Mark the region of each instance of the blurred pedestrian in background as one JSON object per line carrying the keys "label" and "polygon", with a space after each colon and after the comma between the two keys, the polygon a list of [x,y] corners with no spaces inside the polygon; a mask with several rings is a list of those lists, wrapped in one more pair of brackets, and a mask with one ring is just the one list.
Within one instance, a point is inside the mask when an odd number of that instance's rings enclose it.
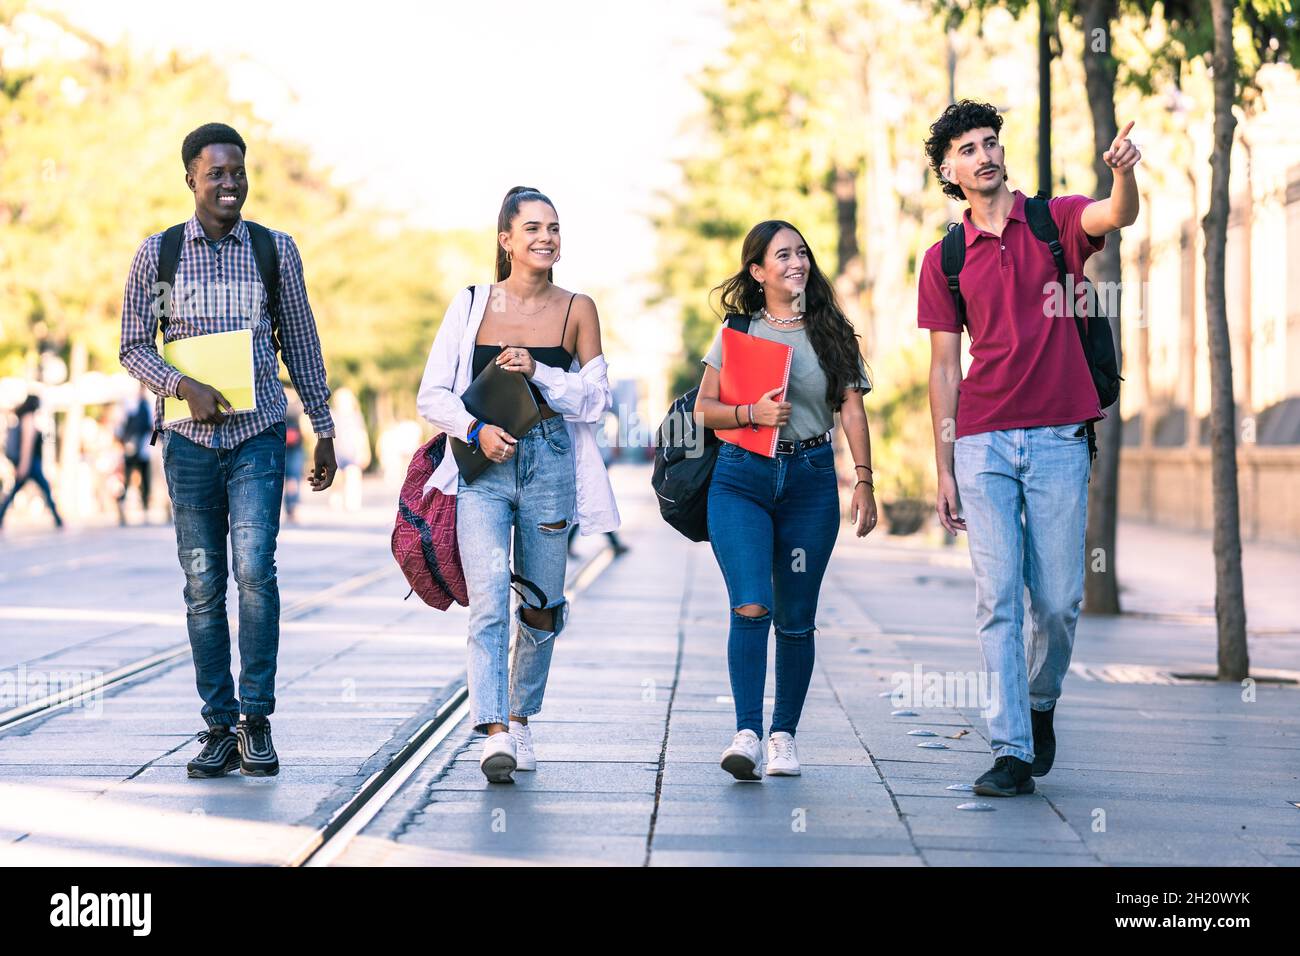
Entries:
{"label": "blurred pedestrian in background", "polygon": [[40,490],[57,528],[62,528],[63,524],[42,467],[43,436],[36,424],[35,413],[40,404],[38,396],[30,395],[14,410],[17,421],[11,426],[6,438],[6,454],[15,467],[15,483],[9,494],[0,505],[0,527],[3,527],[4,517],[18,492],[29,480],[34,482]]}
{"label": "blurred pedestrian in background", "polygon": [[[335,402],[334,415],[337,432],[335,443],[343,506],[346,511],[355,512],[360,509],[362,502],[362,474],[369,465],[371,460],[368,431],[357,397],[348,388],[340,388],[334,394]],[[331,498],[331,505],[335,507],[338,500],[337,494]]]}
{"label": "blurred pedestrian in background", "polygon": [[120,525],[126,526],[126,500],[131,484],[132,473],[139,473],[139,491],[144,522],[148,524],[151,482],[151,464],[149,440],[153,427],[153,414],[146,387],[140,385],[134,399],[128,402],[125,414],[116,433],[122,447],[122,488],[117,500]]}
{"label": "blurred pedestrian in background", "polygon": [[296,522],[296,509],[300,499],[301,490],[300,486],[305,462],[305,451],[300,419],[296,407],[292,406],[286,416],[285,481],[284,488],[284,508],[288,522]]}

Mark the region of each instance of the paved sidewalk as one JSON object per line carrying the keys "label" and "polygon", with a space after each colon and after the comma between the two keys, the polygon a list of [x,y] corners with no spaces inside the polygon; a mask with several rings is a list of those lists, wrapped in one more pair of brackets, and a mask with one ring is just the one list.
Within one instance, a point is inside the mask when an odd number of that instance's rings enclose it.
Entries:
{"label": "paved sidewalk", "polygon": [[[817,641],[819,662],[798,735],[803,776],[739,785],[716,764],[734,729],[725,658],[727,602],[710,547],[688,543],[659,520],[644,469],[615,469],[631,552],[612,566],[583,596],[557,646],[544,713],[533,720],[539,771],[516,774],[514,785],[488,786],[477,767],[478,738],[462,728],[364,832],[340,863],[789,864],[917,865],[1300,864],[1300,689],[1261,684],[1255,702],[1243,703],[1241,688],[1205,682],[1158,683],[1165,670],[1208,669],[1214,661],[1214,629],[1199,621],[1144,617],[1082,620],[1074,658],[1093,666],[1068,678],[1057,719],[1059,750],[1055,768],[1032,796],[1000,800],[947,789],[971,781],[992,762],[978,706],[916,705],[916,717],[895,717],[890,693],[914,673],[962,676],[978,671],[980,658],[973,631],[973,586],[960,551],[873,536],[864,542],[842,534],[823,592]],[[1300,665],[1300,641],[1294,633],[1269,636],[1252,649],[1260,666],[1294,668]],[[959,810],[968,803],[986,804],[993,810]],[[1177,552],[1162,559],[1176,572]]]}
{"label": "paved sidewalk", "polygon": [[[1300,688],[1259,682],[1252,700],[1240,687],[1175,676],[1214,668],[1216,635],[1202,608],[1213,583],[1206,538],[1125,526],[1120,537],[1120,572],[1131,616],[1083,619],[1057,719],[1058,763],[1034,795],[1000,801],[947,788],[969,783],[992,762],[977,700],[913,700],[905,717],[891,695],[916,679],[975,685],[981,663],[973,627],[973,587],[963,548],[877,535],[858,541],[845,525],[823,589],[814,676],[798,737],[804,775],[740,785],[717,766],[735,727],[725,657],[728,610],[723,582],[708,544],[689,543],[661,522],[643,465],[612,468],[630,549],[582,591],[557,646],[544,712],[532,722],[541,765],[509,786],[487,786],[477,766],[479,738],[457,727],[336,862],[343,865],[428,864],[1110,865],[1145,864],[1300,865]],[[347,597],[315,605],[283,626],[280,705],[273,721],[284,767],[279,778],[190,781],[183,775],[199,720],[188,659],[106,695],[95,719],[73,708],[0,734],[0,861],[11,863],[281,863],[429,716],[464,671],[465,611],[442,614],[411,602],[388,553],[392,492],[372,489],[371,507],[357,515],[319,514],[282,536],[279,559],[285,607],[342,584]],[[107,670],[185,639],[171,528],[81,531],[10,541],[0,573],[0,676],[19,670]],[[1269,553],[1264,572],[1247,571],[1252,663],[1259,670],[1300,670],[1300,637],[1285,614],[1290,556]],[[585,554],[604,542],[580,537]]]}

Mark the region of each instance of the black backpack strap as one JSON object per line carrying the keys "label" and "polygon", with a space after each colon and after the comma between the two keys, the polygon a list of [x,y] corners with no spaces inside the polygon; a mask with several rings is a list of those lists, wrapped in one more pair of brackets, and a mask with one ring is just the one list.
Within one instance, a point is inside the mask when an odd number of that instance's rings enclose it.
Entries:
{"label": "black backpack strap", "polygon": [[267,294],[268,310],[270,314],[272,343],[274,352],[281,352],[281,344],[279,335],[281,311],[280,306],[280,265],[278,252],[273,237],[267,228],[257,223],[245,220],[248,230],[259,274]]}
{"label": "black backpack strap", "polygon": [[[526,607],[536,610],[546,609],[548,601],[545,592],[532,581],[522,576],[512,572],[510,576],[510,587],[521,599]],[[528,600],[521,589],[513,586],[516,582],[533,593],[536,597],[538,603],[535,607],[528,604]]]}
{"label": "black backpack strap", "polygon": [[[1076,313],[1073,290],[1067,282],[1067,266],[1058,228],[1050,213],[1047,193],[1040,191],[1034,197],[1026,199],[1025,206],[1026,221],[1035,237],[1048,246],[1057,268],[1058,278],[1069,315],[1074,318],[1081,344],[1087,357],[1087,337],[1081,316]],[[1093,420],[1085,424],[1090,460],[1095,458],[1097,453],[1096,434]]]}
{"label": "black backpack strap", "polygon": [[726,315],[726,325],[733,330],[748,334],[752,320],[751,316],[735,313]]}
{"label": "black backpack strap", "polygon": [[949,224],[941,243],[941,264],[954,305],[959,324],[964,325],[966,320],[966,309],[959,282],[959,276],[964,264],[966,243],[963,225],[959,222]]}
{"label": "black backpack strap", "polygon": [[[1033,197],[1025,200],[1026,219],[1032,233],[1041,241],[1047,244],[1055,262],[1063,292],[1069,291],[1066,285],[1067,267],[1063,248],[1060,242],[1059,230],[1051,215],[1047,194],[1040,192]],[[1067,306],[1072,316],[1074,315],[1073,303],[1069,302]],[[1080,335],[1083,329],[1080,324]]]}
{"label": "black backpack strap", "polygon": [[163,335],[164,341],[172,307],[172,294],[186,223],[170,226],[162,235],[156,275],[155,279],[156,283],[165,283],[167,288],[163,302],[164,306],[159,312],[159,332]]}

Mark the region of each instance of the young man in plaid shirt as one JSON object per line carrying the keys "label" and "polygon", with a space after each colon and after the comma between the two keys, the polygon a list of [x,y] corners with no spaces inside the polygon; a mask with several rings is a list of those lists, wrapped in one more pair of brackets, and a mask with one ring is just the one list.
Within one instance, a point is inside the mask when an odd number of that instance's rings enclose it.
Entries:
{"label": "young man in plaid shirt", "polygon": [[[130,268],[123,302],[120,362],[156,395],[155,426],[162,431],[162,456],[173,509],[179,560],[186,577],[187,622],[206,730],[198,736],[204,747],[187,768],[190,777],[215,777],[239,767],[244,774],[264,776],[279,772],[267,715],[273,712],[280,606],[274,559],[284,480],[286,398],[279,377],[267,290],[262,284],[248,224],[240,216],[248,191],[244,141],[233,128],[213,122],[187,135],[181,148],[187,183],[195,198],[195,214],[185,225],[172,293],[155,288],[163,233],[152,235],[142,243]],[[279,261],[279,339],[286,367],[318,437],[310,483],[316,492],[330,487],[336,470],[328,387],[320,345],[305,288],[300,254],[291,236],[269,229]],[[159,311],[168,307],[165,341],[251,327],[256,410],[234,414],[231,404],[215,387],[186,376],[162,359],[156,344]],[[239,595],[240,678],[236,699],[226,607],[228,536]],[[186,400],[192,419],[163,426],[163,396]]]}

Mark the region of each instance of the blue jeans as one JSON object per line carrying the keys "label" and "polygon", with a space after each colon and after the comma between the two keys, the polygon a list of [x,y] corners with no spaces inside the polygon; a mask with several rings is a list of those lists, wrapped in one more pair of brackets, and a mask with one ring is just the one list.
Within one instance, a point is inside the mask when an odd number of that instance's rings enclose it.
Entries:
{"label": "blue jeans", "polygon": [[[186,577],[184,596],[198,691],[204,702],[201,713],[208,726],[234,726],[241,711],[248,716],[272,714],[278,650],[280,605],[275,560],[284,477],[285,425],[281,421],[229,449],[207,448],[168,428],[163,435],[163,463],[173,510],[179,560]],[[226,607],[228,529],[238,594],[238,635],[241,664],[238,701],[231,674],[231,645]]]}
{"label": "blue jeans", "polygon": [[[986,707],[992,754],[1034,760],[1030,708],[1047,711],[1054,706],[1069,666],[1075,629],[1083,598],[1087,496],[1090,461],[1087,438],[1073,433],[1082,430],[1082,423],[1001,430],[959,437],[954,448],[955,476],[966,523],[976,590],[976,620],[984,666],[993,693]],[[1023,633],[1025,589],[1029,592],[1032,627],[1027,648]]]}
{"label": "blue jeans", "polygon": [[[708,490],[708,523],[711,544],[727,585],[730,613],[728,664],[738,730],[749,729],[763,737],[763,692],[766,679],[768,632],[774,621],[776,634],[776,689],[771,731],[795,734],[813,669],[815,617],[820,587],[838,531],[839,505],[832,444],[825,444],[772,459],[723,441]],[[749,604],[762,606],[764,612],[755,618],[739,614],[736,609]]]}
{"label": "blue jeans", "polygon": [[[470,484],[458,478],[456,522],[457,540],[469,596],[468,681],[471,715],[476,731],[490,724],[507,724],[510,716],[531,717],[541,710],[555,638],[564,628],[568,610],[564,594],[568,525],[574,520],[576,503],[575,462],[563,417],[558,415],[543,420],[519,438],[510,460],[491,464]],[[517,626],[511,662],[506,667],[510,640],[511,540],[513,535],[514,573],[536,586],[540,594],[521,582],[519,589],[524,604],[514,616]],[[535,629],[523,620],[522,608],[552,609],[552,630]]]}

